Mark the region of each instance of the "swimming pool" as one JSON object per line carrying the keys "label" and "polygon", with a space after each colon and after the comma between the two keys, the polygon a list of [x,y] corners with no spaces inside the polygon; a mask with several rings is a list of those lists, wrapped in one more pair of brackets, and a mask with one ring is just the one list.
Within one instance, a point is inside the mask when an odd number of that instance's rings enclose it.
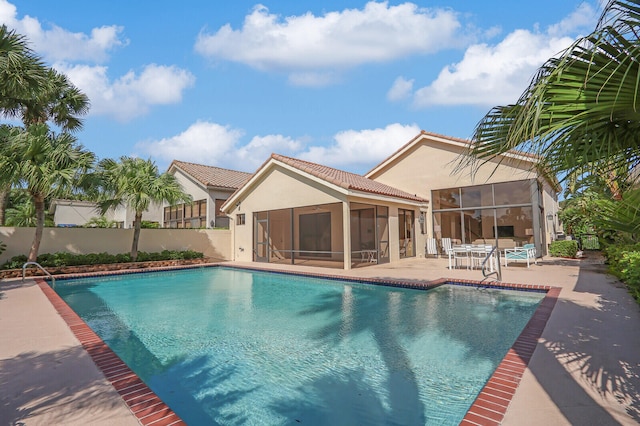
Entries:
{"label": "swimming pool", "polygon": [[458,424],[479,392],[544,297],[544,293],[495,290],[445,285],[426,291],[377,286],[316,278],[223,268],[202,268],[193,270],[57,281],[56,291],[149,386],[189,424]]}

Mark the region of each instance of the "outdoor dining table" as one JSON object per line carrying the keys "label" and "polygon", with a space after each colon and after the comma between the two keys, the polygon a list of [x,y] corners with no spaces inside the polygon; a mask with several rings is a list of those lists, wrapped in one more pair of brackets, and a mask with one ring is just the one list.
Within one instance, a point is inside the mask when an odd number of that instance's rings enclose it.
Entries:
{"label": "outdoor dining table", "polygon": [[[476,266],[473,261],[478,261],[478,267],[480,267],[482,263],[491,250],[492,246],[480,245],[455,245],[448,251],[449,269],[456,267],[459,259],[464,260],[467,269],[472,269]],[[494,262],[490,261],[489,264],[489,270],[493,272]]]}

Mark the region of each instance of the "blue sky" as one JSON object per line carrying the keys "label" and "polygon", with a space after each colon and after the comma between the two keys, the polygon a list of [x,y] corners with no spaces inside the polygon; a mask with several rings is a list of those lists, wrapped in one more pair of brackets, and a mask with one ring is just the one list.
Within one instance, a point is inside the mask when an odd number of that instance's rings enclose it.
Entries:
{"label": "blue sky", "polygon": [[152,158],[163,171],[173,159],[252,172],[274,152],[358,173],[366,172],[422,130],[463,138],[470,137],[476,124],[492,106],[515,102],[541,64],[593,29],[602,7],[597,0],[478,1],[446,0],[395,2],[278,0],[269,2],[204,0],[139,2],[128,0],[91,1],[67,0],[0,0],[0,22],[28,37],[34,50],[50,65],[63,72],[90,97],[92,108],[77,139],[100,158],[117,158],[124,155]]}

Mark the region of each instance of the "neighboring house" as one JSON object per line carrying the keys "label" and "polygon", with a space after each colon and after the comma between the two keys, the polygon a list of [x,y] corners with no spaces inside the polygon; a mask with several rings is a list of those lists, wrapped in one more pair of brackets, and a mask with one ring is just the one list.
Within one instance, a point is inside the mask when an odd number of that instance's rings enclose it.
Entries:
{"label": "neighboring house", "polygon": [[94,217],[100,216],[96,210],[97,206],[94,202],[74,200],[56,199],[50,203],[49,211],[53,216],[55,226],[64,227],[69,227],[82,226]]}
{"label": "neighboring house", "polygon": [[229,227],[229,218],[219,210],[222,204],[239,188],[247,181],[253,174],[244,172],[174,160],[168,168],[168,172],[176,177],[186,193],[190,194],[192,198],[192,203],[183,203],[171,206],[166,203],[163,208],[163,227],[168,228],[224,228]]}
{"label": "neighboring house", "polygon": [[[63,227],[69,227],[82,226],[95,217],[101,217],[96,203],[88,201],[56,199],[51,202],[49,211],[54,215],[54,222],[56,226]],[[122,206],[106,211],[105,218],[111,221],[115,221],[118,228],[133,228],[135,217],[135,211]],[[158,204],[143,212],[142,221],[161,223],[162,219],[162,209]]]}
{"label": "neighboring house", "polygon": [[299,264],[309,260],[334,266],[338,263],[347,270],[359,262],[392,262],[404,257],[423,256],[426,238],[450,238],[459,243],[515,244],[534,243],[540,255],[545,253],[553,228],[557,223],[557,184],[534,173],[536,158],[526,154],[508,153],[472,172],[468,169],[454,175],[454,168],[469,142],[423,131],[363,177],[317,164],[274,154],[258,170],[220,209],[232,219],[234,260]]}

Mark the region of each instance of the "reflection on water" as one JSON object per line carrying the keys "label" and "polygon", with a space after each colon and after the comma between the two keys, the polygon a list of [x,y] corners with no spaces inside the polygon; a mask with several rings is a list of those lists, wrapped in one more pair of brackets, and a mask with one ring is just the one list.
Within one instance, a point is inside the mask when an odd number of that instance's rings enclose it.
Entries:
{"label": "reflection on water", "polygon": [[144,381],[189,424],[390,424],[458,424],[482,387],[535,310],[543,294],[444,286],[426,292],[268,273],[259,273],[220,268],[63,282],[55,289]]}

